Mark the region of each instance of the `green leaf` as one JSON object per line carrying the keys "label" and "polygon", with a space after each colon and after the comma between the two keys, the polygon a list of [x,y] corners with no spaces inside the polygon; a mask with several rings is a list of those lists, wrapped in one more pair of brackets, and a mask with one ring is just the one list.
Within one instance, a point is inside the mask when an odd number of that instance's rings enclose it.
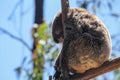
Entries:
{"label": "green leaf", "polygon": [[42,23],[44,24],[39,25],[38,30],[39,39],[43,39],[46,40],[45,35],[45,31],[47,28],[47,27],[46,23]]}

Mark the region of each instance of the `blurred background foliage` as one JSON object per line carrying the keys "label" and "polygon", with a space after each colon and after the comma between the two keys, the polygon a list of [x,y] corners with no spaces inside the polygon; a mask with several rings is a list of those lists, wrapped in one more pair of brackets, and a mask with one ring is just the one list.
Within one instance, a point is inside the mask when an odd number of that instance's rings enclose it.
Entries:
{"label": "blurred background foliage", "polygon": [[[46,23],[45,22],[41,24],[38,24],[40,25],[35,24],[33,29],[32,30],[32,35],[34,40],[35,46],[35,48],[33,52],[32,57],[34,64],[33,72],[31,76],[32,79],[35,80],[42,80],[44,70],[44,66],[45,62],[49,62],[51,65],[52,63],[53,62],[55,58],[57,53],[58,53],[58,49],[56,49],[51,52],[49,52],[53,49],[51,48],[54,48],[55,43],[53,42],[52,37],[50,33],[51,33],[51,29],[50,28],[52,27],[48,27]],[[45,59],[45,55],[50,55],[50,56]]]}
{"label": "blurred background foliage", "polygon": [[[26,73],[26,75],[24,76],[29,77],[26,79],[31,80],[43,80],[43,76],[45,72],[51,72],[53,76],[54,71],[53,68],[55,59],[60,50],[60,45],[56,44],[55,43],[52,38],[51,32],[52,26],[51,24],[52,22],[48,24],[46,24],[46,21],[44,21],[40,23],[34,23],[31,33],[33,40],[33,44],[34,44],[32,49],[30,49],[26,43],[22,40],[8,32],[1,28],[0,27],[0,31],[10,36],[14,39],[18,40],[19,41],[31,51],[32,55],[32,60],[30,60],[28,64],[30,63],[34,63],[31,65],[33,65],[32,72],[29,71],[29,69],[25,69],[22,67],[23,65],[20,66],[15,69],[17,73],[16,73],[18,76],[18,80],[22,71],[25,71]],[[112,18],[115,18],[119,20],[120,16],[120,14],[117,12],[115,12],[113,11],[114,7],[112,3],[117,0],[75,0],[78,7],[82,7],[86,9],[97,16],[99,12],[99,15],[104,16],[108,15]],[[119,56],[118,53],[120,53],[120,40],[119,38],[120,34],[114,34],[116,35],[111,35],[112,41],[113,42],[112,53],[111,57],[112,59],[117,57]],[[120,70],[118,69],[112,72],[114,76],[114,80],[120,80]],[[107,76],[105,75],[100,76],[103,77],[102,80],[108,80]],[[26,58],[23,58],[22,65],[26,60]],[[102,9],[105,7],[106,7],[106,12]],[[95,78],[92,80],[99,80],[99,78]],[[44,65],[49,65],[49,68],[45,68],[47,67]],[[16,7],[19,3],[14,6]],[[14,9],[15,10],[17,8],[14,8]],[[45,77],[49,77],[49,74],[48,76]],[[23,2],[23,0],[20,1]],[[117,23],[120,21],[116,22]],[[43,10],[44,12],[44,9]],[[43,17],[44,19],[44,16]]]}

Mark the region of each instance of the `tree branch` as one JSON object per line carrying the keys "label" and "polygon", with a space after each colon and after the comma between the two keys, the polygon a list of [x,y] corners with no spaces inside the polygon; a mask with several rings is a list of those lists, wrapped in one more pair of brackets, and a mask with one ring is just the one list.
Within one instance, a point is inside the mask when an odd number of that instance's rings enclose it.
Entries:
{"label": "tree branch", "polygon": [[22,4],[23,0],[19,0],[15,5],[10,15],[9,14],[8,20],[12,20],[11,19],[13,16],[17,8]]}
{"label": "tree branch", "polygon": [[61,0],[61,5],[62,3],[61,7],[62,5],[62,23],[64,26],[64,23],[67,18],[67,14],[69,10],[69,0]]}
{"label": "tree branch", "polygon": [[120,57],[115,59],[104,63],[101,67],[94,69],[89,70],[82,74],[76,74],[72,76],[70,76],[69,80],[87,80],[95,77],[99,75],[103,74],[107,72],[109,72],[113,70],[118,69],[120,66]]}
{"label": "tree branch", "polygon": [[35,0],[35,23],[39,24],[43,23],[43,4],[44,0]]}
{"label": "tree branch", "polygon": [[22,43],[24,46],[28,48],[28,51],[29,49],[32,53],[32,50],[26,42],[22,39],[12,34],[6,30],[2,28],[0,28],[0,31],[4,33],[14,39]]}

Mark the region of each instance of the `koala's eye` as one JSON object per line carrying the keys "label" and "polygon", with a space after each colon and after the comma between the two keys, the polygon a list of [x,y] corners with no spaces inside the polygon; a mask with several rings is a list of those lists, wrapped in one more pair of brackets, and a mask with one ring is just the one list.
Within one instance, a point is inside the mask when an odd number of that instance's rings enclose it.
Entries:
{"label": "koala's eye", "polygon": [[64,28],[67,30],[72,30],[72,28],[68,27]]}

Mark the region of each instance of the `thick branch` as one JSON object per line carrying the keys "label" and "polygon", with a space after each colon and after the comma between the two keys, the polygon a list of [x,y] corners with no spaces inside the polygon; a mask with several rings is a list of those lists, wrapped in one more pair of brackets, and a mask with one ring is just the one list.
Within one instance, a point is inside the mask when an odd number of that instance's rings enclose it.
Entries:
{"label": "thick branch", "polygon": [[67,14],[69,10],[69,0],[61,0],[61,5],[62,3],[61,7],[62,5],[62,23],[64,26],[64,23],[67,18]]}
{"label": "thick branch", "polygon": [[118,69],[120,66],[120,57],[118,58],[117,58],[113,60],[106,62],[100,67],[95,69],[92,69],[87,71],[83,74],[77,74],[70,77],[70,80],[87,80],[95,77],[99,75],[104,74],[104,73],[109,72],[113,70]]}
{"label": "thick branch", "polygon": [[12,34],[6,30],[2,28],[0,28],[0,31],[4,33],[14,39],[22,43],[24,46],[28,48],[28,51],[29,49],[32,53],[32,50],[26,42],[22,39]]}

